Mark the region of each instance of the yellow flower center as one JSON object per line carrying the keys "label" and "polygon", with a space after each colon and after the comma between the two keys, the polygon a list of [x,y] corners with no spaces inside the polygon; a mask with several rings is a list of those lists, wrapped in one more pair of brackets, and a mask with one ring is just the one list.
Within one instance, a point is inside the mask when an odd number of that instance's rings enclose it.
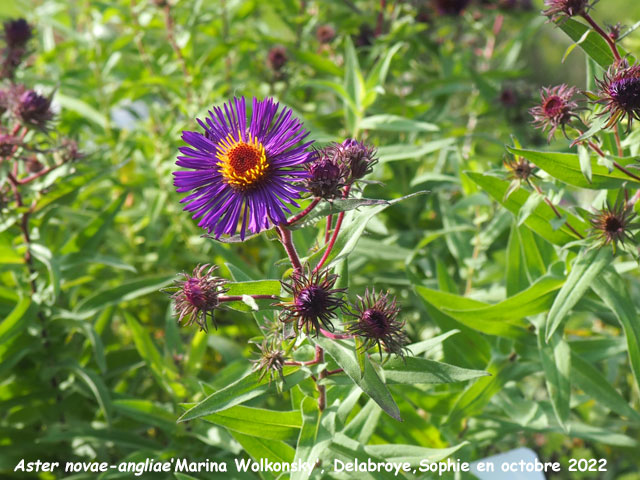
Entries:
{"label": "yellow flower center", "polygon": [[216,155],[218,159],[218,164],[222,175],[227,184],[239,189],[246,189],[254,185],[264,177],[269,166],[266,156],[264,147],[256,138],[252,138],[249,134],[247,142],[241,140],[238,133],[238,140],[230,133],[225,140],[224,138],[218,145],[218,151]]}

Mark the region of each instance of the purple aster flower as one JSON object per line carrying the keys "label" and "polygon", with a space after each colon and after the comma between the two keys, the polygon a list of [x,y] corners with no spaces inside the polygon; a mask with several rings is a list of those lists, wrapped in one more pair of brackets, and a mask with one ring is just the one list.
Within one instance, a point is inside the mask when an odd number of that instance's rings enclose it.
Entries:
{"label": "purple aster flower", "polygon": [[199,219],[198,225],[219,238],[223,234],[234,235],[240,225],[240,238],[244,240],[247,229],[254,234],[270,227],[270,223],[277,225],[286,221],[285,212],[291,213],[287,205],[298,206],[296,202],[304,188],[301,183],[308,175],[303,165],[311,159],[312,152],[306,150],[313,142],[301,143],[308,134],[299,120],[293,116],[290,109],[284,108],[279,111],[279,104],[270,98],[260,101],[254,98],[251,117],[248,125],[244,98],[235,99],[222,107],[214,107],[205,121],[197,119],[205,134],[184,130],[182,139],[191,146],[179,148],[183,155],[178,157],[176,164],[191,170],[174,172],[174,184],[179,192],[192,192],[180,202],[187,204],[183,210],[193,212],[193,219]]}

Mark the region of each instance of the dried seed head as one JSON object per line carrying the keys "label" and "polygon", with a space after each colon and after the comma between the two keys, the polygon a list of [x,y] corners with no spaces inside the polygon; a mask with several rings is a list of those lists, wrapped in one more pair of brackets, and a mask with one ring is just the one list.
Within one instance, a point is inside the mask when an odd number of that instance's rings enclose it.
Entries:
{"label": "dried seed head", "polygon": [[260,371],[259,381],[261,381],[267,374],[269,378],[269,385],[275,377],[278,374],[283,381],[284,379],[282,371],[285,363],[284,351],[274,347],[271,343],[266,340],[265,339],[259,347],[260,351],[260,355],[258,359],[251,360],[254,371]]}
{"label": "dried seed head", "polygon": [[578,104],[572,100],[577,91],[576,87],[570,87],[564,84],[550,88],[543,88],[540,93],[541,99],[541,104],[528,110],[533,117],[533,124],[544,131],[549,130],[548,137],[548,142],[553,137],[557,128],[560,127],[564,130],[565,126],[574,118],[578,118],[576,112],[578,108]]}
{"label": "dried seed head", "polygon": [[615,254],[618,244],[624,245],[625,240],[633,241],[633,236],[632,231],[638,229],[639,225],[632,222],[636,215],[633,211],[633,208],[627,205],[624,201],[617,202],[613,207],[608,203],[603,209],[591,214],[590,222],[592,226],[591,236],[600,241],[601,245],[612,245]]}
{"label": "dried seed head", "polygon": [[284,66],[288,62],[288,57],[286,49],[282,46],[276,46],[271,48],[268,54],[268,64],[275,72],[279,72]]}
{"label": "dried seed head", "polygon": [[468,6],[472,2],[469,0],[433,0],[434,7],[438,14],[442,15],[453,16],[459,16]]}
{"label": "dried seed head", "polygon": [[43,96],[33,90],[25,90],[17,98],[14,112],[19,119],[24,123],[28,125],[33,126],[42,130],[46,130],[50,121],[53,117],[53,113],[51,110],[51,99]]}
{"label": "dried seed head", "polygon": [[367,288],[364,297],[357,296],[358,300],[352,307],[355,311],[349,315],[356,318],[346,324],[347,331],[362,338],[364,342],[363,346],[366,350],[376,345],[382,358],[382,348],[389,354],[393,353],[402,356],[404,352],[404,347],[409,340],[403,329],[404,323],[397,319],[400,309],[397,305],[395,298],[390,298],[388,293],[377,293],[373,289],[370,293]]}
{"label": "dried seed head", "polygon": [[515,158],[505,159],[504,162],[505,167],[509,170],[510,174],[510,179],[514,180],[523,181],[527,181],[532,174],[535,167],[534,165],[524,158],[520,157]]}
{"label": "dried seed head", "polygon": [[334,288],[339,275],[331,274],[327,268],[313,273],[308,267],[306,272],[294,272],[289,282],[282,282],[283,288],[293,296],[293,301],[279,304],[283,309],[279,318],[285,323],[294,322],[294,326],[297,330],[304,328],[306,333],[315,332],[316,336],[321,328],[331,331],[335,330],[331,319],[335,318],[338,310],[343,310],[347,303],[341,298],[346,289],[338,289]]}
{"label": "dried seed head", "polygon": [[603,104],[605,109],[602,115],[610,115],[605,127],[608,128],[612,127],[626,116],[628,120],[628,129],[630,129],[633,119],[640,119],[640,65],[629,66],[624,60],[620,65],[611,67],[605,74],[602,80],[597,80],[597,83],[600,88],[600,97],[596,102]]}
{"label": "dried seed head", "polygon": [[10,49],[21,48],[25,46],[28,41],[32,36],[32,29],[25,19],[20,18],[20,19],[6,21],[3,25],[4,29],[4,37],[7,45]]}
{"label": "dried seed head", "polygon": [[354,139],[346,139],[342,144],[338,144],[332,147],[334,151],[335,158],[347,168],[347,174],[346,183],[350,184],[372,172],[373,167],[378,161],[375,148],[362,142],[359,142]]}
{"label": "dried seed head", "polygon": [[548,8],[541,13],[549,17],[554,21],[563,17],[571,17],[585,14],[591,6],[588,0],[545,0],[545,6]]}
{"label": "dried seed head", "polygon": [[322,44],[327,44],[331,42],[335,37],[336,33],[334,28],[329,25],[322,25],[317,28],[316,33],[316,37],[318,41]]}
{"label": "dried seed head", "polygon": [[195,268],[192,275],[182,273],[183,280],[177,280],[172,287],[164,289],[166,293],[171,293],[171,297],[174,301],[174,315],[178,317],[178,322],[186,321],[185,326],[189,326],[196,322],[202,330],[207,331],[207,319],[210,318],[215,328],[218,328],[213,314],[219,303],[219,296],[228,291],[225,287],[227,280],[212,275],[218,266],[206,264]]}

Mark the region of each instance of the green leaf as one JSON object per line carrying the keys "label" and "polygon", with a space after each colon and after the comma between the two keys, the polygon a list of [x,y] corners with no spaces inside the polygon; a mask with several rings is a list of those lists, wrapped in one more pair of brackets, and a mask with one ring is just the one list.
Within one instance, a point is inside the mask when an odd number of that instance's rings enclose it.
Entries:
{"label": "green leaf", "polygon": [[22,331],[28,327],[37,310],[37,306],[31,302],[31,300],[27,298],[23,298],[14,308],[11,312],[0,324],[0,345],[3,345],[16,336]]}
{"label": "green leaf", "polygon": [[[524,223],[530,229],[551,243],[562,246],[579,238],[565,226],[560,229],[554,229],[551,222],[557,218],[549,206],[545,203],[538,206],[527,218]],[[522,188],[512,193],[508,198],[504,200],[504,194],[510,183],[493,176],[474,172],[465,172],[478,186],[489,194],[516,216],[531,194]],[[566,217],[572,226],[584,236],[589,227],[583,220],[567,212],[560,207],[556,207],[561,214]],[[579,177],[583,178],[581,172]]]}
{"label": "green leaf", "polygon": [[[345,217],[342,229],[328,258],[328,266],[333,267],[341,260],[347,258],[350,253],[354,250],[369,221],[376,215],[390,206],[410,198],[428,193],[425,191],[420,191],[398,198],[389,200],[387,204],[364,207],[360,211],[352,212],[349,218]],[[312,258],[319,257],[324,252],[324,248],[314,254]]]}
{"label": "green leaf", "polygon": [[439,449],[429,448],[413,445],[394,444],[368,445],[364,447],[366,451],[373,455],[385,458],[386,461],[398,464],[403,463],[409,463],[411,467],[417,467],[421,465],[421,462],[426,461],[431,463],[442,461],[469,443],[464,442],[451,447]]}
{"label": "green leaf", "polygon": [[[271,384],[268,374],[260,380],[260,372],[251,372],[246,376],[213,393],[197,404],[185,412],[177,421],[182,422],[222,411],[241,404],[259,396],[274,391],[276,386]],[[281,372],[284,378],[283,389],[287,390],[308,377],[312,373],[307,369],[302,369],[292,366],[285,366]]]}
{"label": "green leaf", "polygon": [[570,412],[571,384],[570,380],[571,372],[571,353],[567,342],[562,339],[559,334],[552,335],[550,343],[544,342],[544,333],[542,328],[538,328],[538,345],[539,353],[545,376],[545,381],[553,409],[559,424],[566,430]]}
{"label": "green leaf", "polygon": [[558,288],[558,280],[548,276],[519,294],[495,305],[488,304],[456,295],[427,288],[423,286],[415,286],[416,291],[423,300],[438,310],[470,328],[487,334],[509,338],[520,339],[528,336],[528,323],[522,319],[527,316],[536,314],[547,309],[551,299],[550,293]]}
{"label": "green leaf", "polygon": [[[226,287],[230,290],[224,295],[233,296],[256,295],[274,295],[279,296],[281,292],[281,284],[279,280],[259,280],[257,281],[235,282],[226,284]],[[235,301],[233,302],[225,302],[224,305],[235,310],[247,312],[251,311],[252,309],[246,302],[240,301]],[[273,303],[273,300],[258,300],[258,302],[264,302]]]}
{"label": "green leaf", "polygon": [[[595,33],[589,35],[579,44],[583,51],[592,58],[604,69],[606,69],[615,62],[615,58],[610,48],[605,40]],[[581,39],[589,29],[591,28],[571,18],[564,17],[556,24],[575,42],[579,42]],[[626,52],[618,46],[618,51],[623,58],[626,54]],[[629,59],[630,65],[635,60],[631,56]]]}
{"label": "green leaf", "polygon": [[592,182],[592,167],[590,155],[588,150],[582,145],[578,145],[578,153],[580,168],[585,178],[590,185]]}
{"label": "green leaf", "polygon": [[84,228],[70,238],[60,251],[60,253],[65,254],[85,250],[94,253],[108,230],[112,225],[115,218],[124,203],[127,194],[123,193],[108,207],[103,211],[97,214],[94,219]]}
{"label": "green leaf", "polygon": [[609,248],[598,248],[581,253],[574,262],[566,281],[555,299],[547,317],[545,335],[547,343],[554,332],[558,329],[569,312],[581,298],[601,272],[611,261],[612,256]]}
{"label": "green leaf", "polygon": [[595,277],[590,286],[594,291],[614,313],[623,327],[628,349],[628,354],[632,370],[634,374],[637,386],[640,386],[640,324],[638,321],[638,314],[631,299],[628,288],[623,279],[614,271],[607,269],[603,275]]}
{"label": "green leaf", "polygon": [[429,351],[435,347],[441,345],[443,341],[452,336],[461,332],[455,329],[442,334],[427,340],[422,341],[407,345],[406,348],[412,356],[418,356],[423,354]]}
{"label": "green leaf", "polygon": [[162,356],[152,340],[149,331],[148,333],[133,315],[126,311],[124,313],[127,324],[133,338],[137,350],[141,357],[146,363],[161,383],[166,373],[170,373],[174,368],[167,368],[170,364],[165,363]]}
{"label": "green leaf", "polygon": [[359,64],[356,51],[350,36],[347,36],[345,42],[345,68],[344,87],[351,101],[345,101],[346,106],[355,105],[355,109],[349,108],[345,108],[345,122],[347,129],[353,137],[357,137],[360,128],[359,125],[361,119],[364,114],[363,100],[365,96],[365,88],[364,79]]}
{"label": "green leaf", "polygon": [[522,251],[522,244],[520,240],[519,227],[514,223],[511,228],[507,248],[507,261],[505,285],[506,285],[507,296],[510,297],[527,288],[528,284],[527,274]]}
{"label": "green leaf", "polygon": [[[524,157],[555,178],[565,183],[582,188],[593,189],[617,189],[622,187],[623,183],[628,182],[640,183],[617,169],[610,171],[604,166],[598,164],[598,158],[590,156],[588,151],[581,156],[576,154],[537,151],[518,149],[507,147],[509,151],[515,155]],[[623,166],[633,163],[634,159],[615,158],[617,162]],[[585,169],[590,168],[590,182],[586,176]],[[588,156],[589,162],[589,168],[584,165]]]}
{"label": "green leaf", "polygon": [[418,121],[390,114],[381,114],[377,115],[366,117],[360,122],[360,128],[364,130],[373,130],[399,132],[432,132],[439,131],[439,127],[437,125],[425,122]]}
{"label": "green leaf", "polygon": [[207,421],[222,426],[230,430],[250,436],[274,440],[289,441],[296,438],[302,425],[302,419],[299,411],[276,411],[239,405],[228,409],[201,417]]}
{"label": "green leaf", "polygon": [[115,287],[107,288],[85,298],[76,306],[75,311],[80,314],[90,314],[109,305],[118,304],[122,302],[129,301],[149,294],[158,292],[161,288],[167,286],[175,277],[174,275],[168,276],[158,276],[145,278],[122,284]]}
{"label": "green leaf", "polygon": [[353,343],[342,340],[334,340],[319,335],[317,338],[311,338],[315,343],[323,348],[336,362],[344,371],[346,375],[368,395],[388,414],[396,420],[402,421],[399,410],[389,391],[376,372],[368,358],[365,356],[365,364],[364,375],[361,375],[360,368]]}
{"label": "green leaf", "polygon": [[[266,459],[272,462],[280,462],[291,463],[295,455],[295,450],[287,444],[281,441],[263,439],[246,435],[233,431],[232,435],[249,455],[256,461],[260,461],[262,459]],[[265,472],[265,476],[274,478],[278,477],[270,472]]]}
{"label": "green leaf", "polygon": [[289,48],[288,49],[298,61],[302,64],[310,66],[317,72],[321,72],[338,77],[343,76],[343,70],[336,65],[335,62],[311,51]]}
{"label": "green leaf", "polygon": [[66,360],[56,365],[55,369],[69,369],[82,379],[89,388],[95,397],[104,415],[106,422],[110,424],[112,421],[112,410],[111,397],[109,391],[103,381],[102,378],[92,371],[84,368],[72,360]]}
{"label": "green leaf", "polygon": [[389,201],[380,199],[356,198],[348,199],[335,199],[330,202],[324,201],[318,205],[300,221],[293,224],[287,228],[294,230],[310,226],[316,223],[321,219],[329,215],[333,215],[342,212],[350,211],[362,207],[381,205],[390,205]]}
{"label": "green leaf", "polygon": [[[305,396],[300,405],[302,417],[302,424],[297,443],[294,461],[299,461],[304,462],[315,461],[328,446],[331,442],[331,435],[323,426],[321,422],[321,416],[315,399]],[[307,473],[302,471],[291,472],[291,480],[305,480],[309,477]]]}
{"label": "green leaf", "polygon": [[410,159],[420,159],[426,155],[446,148],[453,145],[460,140],[454,137],[436,140],[418,145],[414,145],[400,144],[383,146],[378,149],[378,155],[380,163],[385,163],[399,160]]}
{"label": "green leaf", "polygon": [[106,129],[108,122],[107,117],[96,109],[82,100],[78,98],[68,96],[58,92],[55,96],[55,101],[60,104],[63,108],[75,111],[76,112],[88,120],[92,121],[103,129]]}
{"label": "green leaf", "polygon": [[572,372],[572,379],[575,385],[600,404],[614,413],[628,418],[636,422],[640,422],[640,413],[630,406],[627,402],[609,382],[602,373],[578,354],[571,352]]}
{"label": "green leaf", "polygon": [[134,420],[145,424],[157,426],[167,431],[172,432],[176,430],[175,418],[174,414],[150,400],[138,399],[117,399],[112,401],[112,405],[114,410]]}
{"label": "green leaf", "polygon": [[488,372],[467,369],[448,364],[416,357],[407,357],[401,358],[396,356],[385,362],[383,367],[387,383],[412,384],[436,384],[451,383],[465,381],[480,377],[489,375]]}

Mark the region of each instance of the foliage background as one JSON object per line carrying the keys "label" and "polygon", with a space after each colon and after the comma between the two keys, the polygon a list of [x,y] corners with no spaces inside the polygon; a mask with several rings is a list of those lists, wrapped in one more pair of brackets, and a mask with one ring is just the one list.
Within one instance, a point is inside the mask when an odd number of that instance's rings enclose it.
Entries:
{"label": "foliage background", "polygon": [[[439,386],[391,386],[405,421],[398,424],[362,395],[343,425],[361,445],[406,444],[415,458],[426,455],[426,450],[459,446],[454,457],[473,460],[523,445],[535,449],[543,461],[607,457],[610,469],[607,474],[564,474],[553,478],[638,478],[639,393],[629,365],[626,343],[614,316],[592,292],[577,305],[567,327],[568,345],[587,363],[573,385],[567,433],[554,417],[535,335],[488,334],[483,327],[463,324],[443,312],[464,304],[461,296],[494,304],[528,286],[563,256],[549,242],[522,225],[462,172],[499,170],[511,135],[528,147],[546,148],[544,137],[532,129],[526,109],[534,104],[538,86],[563,82],[585,85],[584,54],[577,48],[563,65],[560,61],[569,40],[534,11],[528,12],[473,6],[462,17],[432,17],[431,23],[417,22],[418,2],[387,2],[382,33],[367,46],[357,46],[362,23],[376,29],[379,2],[201,1],[160,2],[125,0],[117,2],[2,2],[2,17],[26,17],[36,28],[32,61],[19,80],[56,95],[58,132],[77,138],[87,157],[64,174],[44,177],[36,189],[46,188],[31,223],[37,246],[39,298],[30,299],[23,259],[24,247],[11,205],[3,205],[0,240],[0,466],[7,476],[20,458],[115,461],[178,457],[229,460],[237,455],[258,455],[279,444],[284,459],[297,442],[299,416],[273,439],[251,431],[252,418],[238,424],[220,419],[175,424],[184,403],[193,403],[245,374],[255,349],[246,341],[260,333],[250,315],[234,311],[219,313],[220,328],[207,334],[177,327],[167,297],[157,291],[199,263],[218,263],[224,276],[240,279],[281,278],[284,268],[280,245],[263,237],[232,245],[209,241],[180,207],[171,176],[182,129],[195,129],[194,117],[234,95],[275,96],[299,114],[320,143],[358,135],[378,146],[381,160],[372,177],[385,184],[367,186],[367,197],[391,199],[426,188],[432,193],[394,205],[370,221],[349,262],[350,288],[361,293],[367,285],[390,289],[399,299],[412,341],[426,340],[454,328],[462,330],[428,353],[431,358],[493,373],[491,378]],[[350,37],[356,43],[358,60],[366,82],[355,112],[346,112],[339,88],[345,77],[345,55]],[[609,22],[632,23],[640,17],[640,7],[621,0],[599,3],[596,16]],[[247,404],[282,411],[299,411],[304,384],[290,393],[265,395]],[[522,242],[526,265],[516,287],[509,255],[515,238]],[[290,60],[278,74],[268,66],[268,51],[277,44],[285,47]],[[336,38],[323,47],[315,37],[316,28],[325,23],[335,28]],[[636,264],[628,261],[622,269],[632,292],[638,292]],[[314,232],[297,231],[298,248],[313,247]],[[509,87],[520,99],[514,107],[500,103],[500,93]],[[45,311],[50,342],[43,342],[36,310]],[[624,47],[637,52],[640,36],[627,36]],[[378,58],[389,58],[386,76],[374,69]],[[491,32],[498,14],[505,18],[497,37]],[[335,386],[331,399],[339,399],[350,390]],[[411,120],[392,123],[378,115],[395,115]],[[552,149],[567,149],[560,141]],[[584,199],[579,191],[566,193]]]}

